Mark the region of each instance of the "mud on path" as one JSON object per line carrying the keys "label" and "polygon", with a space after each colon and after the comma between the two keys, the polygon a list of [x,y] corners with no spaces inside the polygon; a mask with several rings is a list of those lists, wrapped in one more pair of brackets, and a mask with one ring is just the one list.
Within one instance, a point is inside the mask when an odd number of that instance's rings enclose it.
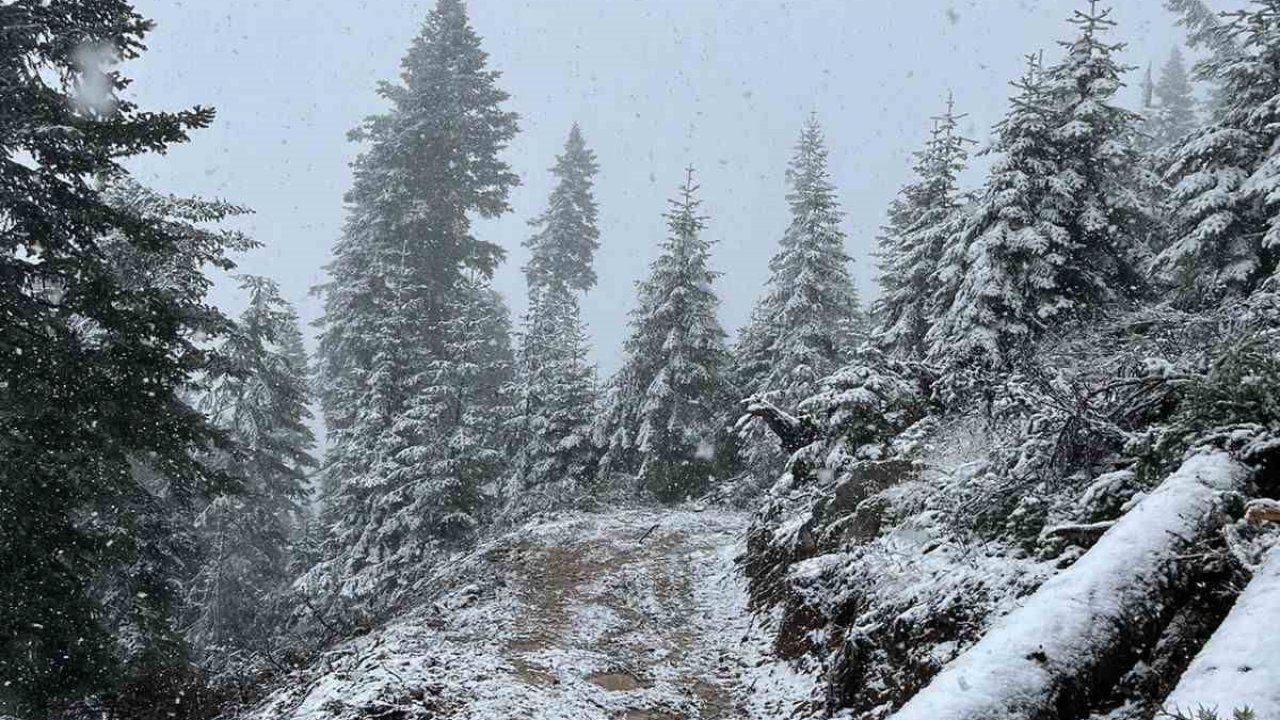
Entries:
{"label": "mud on path", "polygon": [[460,561],[453,583],[429,607],[332,652],[322,667],[275,693],[251,718],[415,718],[589,720],[714,720],[736,718],[786,718],[810,696],[814,679],[770,657],[768,619],[754,618],[746,611],[745,582],[733,565],[748,517],[733,512],[637,510],[584,515],[528,526]]}

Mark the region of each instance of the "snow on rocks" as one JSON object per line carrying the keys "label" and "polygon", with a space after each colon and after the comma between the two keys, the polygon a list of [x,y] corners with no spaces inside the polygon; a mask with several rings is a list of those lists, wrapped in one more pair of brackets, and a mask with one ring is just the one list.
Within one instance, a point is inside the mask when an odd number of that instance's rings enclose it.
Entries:
{"label": "snow on rocks", "polygon": [[1134,610],[1154,605],[1167,586],[1176,557],[1201,534],[1225,492],[1240,489],[1248,475],[1247,469],[1220,450],[1189,456],[1182,466],[1103,535],[1099,542],[1076,563],[1045,583],[1027,602],[996,623],[982,639],[945,668],[934,680],[891,717],[895,720],[1022,720],[1052,715],[1056,704],[1068,700],[1072,678],[1088,677],[1118,651],[1147,613]]}
{"label": "snow on rocks", "polygon": [[395,717],[443,717],[471,720],[517,717],[559,720],[784,718],[812,695],[815,679],[770,656],[770,620],[749,615],[745,583],[734,564],[748,517],[734,512],[637,510],[571,516],[522,528],[456,561],[452,587],[442,588],[437,598],[387,626],[337,648],[270,696],[244,720],[341,720],[367,716],[371,712],[403,712]]}
{"label": "snow on rocks", "polygon": [[1165,703],[1165,711],[1189,713],[1204,708],[1217,711],[1219,717],[1225,720],[1237,709],[1249,708],[1258,719],[1280,717],[1280,633],[1275,632],[1275,620],[1280,614],[1280,546],[1269,551],[1260,569],[1237,600],[1227,617],[1192,662]]}

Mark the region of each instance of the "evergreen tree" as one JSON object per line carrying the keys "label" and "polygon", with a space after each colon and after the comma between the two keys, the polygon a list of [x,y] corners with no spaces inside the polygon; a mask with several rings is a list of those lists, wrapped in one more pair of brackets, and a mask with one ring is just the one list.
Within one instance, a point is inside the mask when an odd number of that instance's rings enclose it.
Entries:
{"label": "evergreen tree", "polygon": [[703,236],[705,218],[699,215],[691,167],[677,199],[672,200],[667,217],[669,232],[659,257],[651,264],[649,276],[638,284],[638,306],[631,312],[631,333],[625,344],[625,361],[610,385],[607,411],[597,431],[605,452],[601,462],[601,478],[608,482],[616,472],[634,476],[643,490],[660,500],[671,501],[693,496],[704,490],[715,466],[718,443],[722,442],[727,356],[723,331],[716,316],[719,301],[711,288],[717,274],[708,268],[711,243]]}
{"label": "evergreen tree", "polygon": [[[461,519],[454,510],[472,507],[481,489],[456,485],[472,477],[459,471],[447,479],[412,476],[413,468],[438,467],[469,431],[468,421],[481,408],[458,402],[462,397],[483,392],[465,385],[485,376],[474,368],[509,361],[509,357],[476,358],[467,354],[510,344],[493,333],[477,340],[466,333],[494,330],[490,324],[507,320],[484,281],[504,255],[500,247],[471,235],[471,215],[496,216],[508,210],[507,195],[518,179],[498,154],[516,133],[516,116],[500,108],[508,95],[496,86],[499,74],[486,67],[487,58],[459,0],[439,0],[402,62],[401,84],[383,84],[378,92],[392,104],[389,112],[369,118],[352,136],[369,144],[355,165],[354,185],[347,197],[349,217],[329,270],[330,281],[319,289],[326,300],[318,355],[321,401],[330,441],[323,473],[331,493],[325,511],[334,528],[326,560],[311,579],[333,585],[348,580],[358,589],[371,590],[384,582],[408,583],[383,571],[389,558],[418,557],[421,539],[406,532],[416,523],[426,530],[457,538]],[[434,519],[407,519],[405,508],[426,505],[445,512]],[[476,328],[464,326],[482,304],[497,314]],[[461,497],[425,497],[429,487]]]}
{"label": "evergreen tree", "polygon": [[918,358],[925,353],[925,334],[945,308],[937,305],[941,266],[963,229],[962,199],[958,190],[957,175],[964,170],[967,157],[966,144],[970,142],[957,132],[958,121],[965,116],[955,114],[953,102],[949,97],[946,112],[935,119],[931,138],[922,151],[916,153],[915,181],[903,188],[889,208],[889,223],[880,239],[881,296],[875,306],[876,342],[897,358]]}
{"label": "evergreen tree", "polygon": [[531,289],[560,283],[571,289],[585,291],[596,285],[596,275],[592,267],[594,253],[598,249],[597,208],[593,193],[593,179],[598,169],[594,153],[586,145],[576,122],[572,127],[564,148],[551,171],[558,182],[550,197],[546,211],[530,222],[536,231],[524,244],[531,252],[531,258],[524,271]]}
{"label": "evergreen tree", "polygon": [[998,126],[992,151],[999,154],[991,169],[982,198],[967,231],[969,239],[955,297],[941,319],[927,334],[931,356],[961,359],[987,353],[997,359],[1030,337],[1037,319],[1035,292],[1054,288],[1046,282],[1032,283],[1033,278],[1051,277],[1055,270],[1043,249],[1063,244],[1068,234],[1063,224],[1069,198],[1048,180],[1060,172],[1058,160],[1051,147],[1050,136],[1054,119],[1038,57],[1031,55],[1025,75],[1012,85],[1018,90],[1009,113]]}
{"label": "evergreen tree", "polygon": [[1216,53],[1197,65],[1196,79],[1217,83],[1221,90],[1215,119],[1178,145],[1166,176],[1173,186],[1169,202],[1173,212],[1172,243],[1155,259],[1154,270],[1161,277],[1175,284],[1182,302],[1198,304],[1249,291],[1274,271],[1280,239],[1280,203],[1275,189],[1280,185],[1280,157],[1275,146],[1280,134],[1280,117],[1275,100],[1280,90],[1280,1],[1264,0],[1211,30],[1235,51]]}
{"label": "evergreen tree", "polygon": [[1152,144],[1157,148],[1169,148],[1193,131],[1197,127],[1196,102],[1181,51],[1175,46],[1163,68],[1158,82],[1152,88],[1156,104],[1148,112],[1147,131],[1150,135]]}
{"label": "evergreen tree", "polygon": [[1140,265],[1147,239],[1158,231],[1154,203],[1156,181],[1142,169],[1132,145],[1136,115],[1113,104],[1122,71],[1112,57],[1121,46],[1104,43],[1100,35],[1114,24],[1092,2],[1090,12],[1077,12],[1071,20],[1080,30],[1076,39],[1065,43],[1065,58],[1042,72],[1034,66],[1019,84],[1012,111],[1000,125],[995,150],[1003,155],[992,169],[982,204],[969,235],[964,277],[944,321],[931,332],[931,353],[952,360],[982,356],[982,363],[998,365],[1014,361],[1028,342],[1050,325],[1081,316],[1141,291]]}
{"label": "evergreen tree", "polygon": [[[830,174],[823,132],[813,115],[806,122],[787,170],[791,221],[770,264],[770,276],[763,296],[758,300],[736,349],[734,375],[737,392],[791,408],[816,390],[821,379],[837,369],[860,335],[862,320],[858,296],[848,268],[851,259],[845,251],[845,235],[839,226],[843,217]],[[779,453],[773,436],[755,424],[748,429],[744,445],[744,457],[759,473],[768,473]]]}
{"label": "evergreen tree", "polygon": [[199,463],[198,452],[217,441],[217,434],[182,397],[208,359],[194,339],[221,333],[226,319],[206,304],[206,266],[230,267],[224,253],[240,239],[208,227],[234,209],[222,204],[174,200],[132,206],[113,202],[104,189],[127,178],[123,159],[186,141],[188,131],[209,125],[213,111],[201,108],[175,113],[145,112],[119,93],[128,81],[112,63],[138,57],[151,24],[123,0],[16,0],[0,5],[0,347],[0,568],[0,713],[38,719],[59,701],[106,689],[125,672],[182,659],[171,612],[189,549],[179,516],[225,480]]}
{"label": "evergreen tree", "polygon": [[591,431],[595,416],[595,374],[587,359],[587,343],[576,299],[563,283],[555,283],[533,293],[518,363],[520,382],[518,403],[519,443],[515,454],[513,487],[508,492],[512,506],[523,511],[549,509],[570,504],[584,495],[593,482],[595,448],[591,441]]}
{"label": "evergreen tree", "polygon": [[315,440],[308,426],[306,359],[294,310],[280,295],[276,284],[262,277],[244,276],[240,284],[248,296],[248,306],[217,351],[220,370],[200,408],[231,437],[235,447],[214,457],[211,462],[242,483],[241,493],[217,497],[198,515],[205,560],[188,593],[187,635],[193,646],[205,653],[238,649],[260,650],[269,634],[270,624],[282,617],[277,602],[289,579],[291,539],[302,529],[306,474],[317,462],[308,454]]}
{"label": "evergreen tree", "polygon": [[594,472],[594,447],[590,441],[595,406],[593,369],[588,365],[585,333],[574,291],[585,291],[596,283],[592,260],[598,246],[597,207],[593,197],[592,181],[597,169],[594,154],[587,148],[576,123],[551,173],[558,179],[545,212],[530,223],[536,230],[526,244],[533,256],[525,271],[529,292],[529,308],[519,355],[514,473],[507,493],[508,511],[516,514],[563,505],[581,497]]}

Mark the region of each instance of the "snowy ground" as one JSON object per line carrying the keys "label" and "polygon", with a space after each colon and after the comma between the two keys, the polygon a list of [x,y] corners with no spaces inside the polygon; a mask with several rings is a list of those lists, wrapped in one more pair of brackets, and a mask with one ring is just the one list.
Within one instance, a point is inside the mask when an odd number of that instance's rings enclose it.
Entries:
{"label": "snowy ground", "polygon": [[640,510],[571,517],[526,528],[490,545],[458,564],[456,587],[439,600],[378,631],[335,649],[272,695],[248,717],[256,720],[376,717],[397,718],[643,720],[734,718],[785,718],[810,698],[815,680],[768,655],[768,620],[753,619],[746,609],[746,584],[732,564],[748,517],[740,513]]}

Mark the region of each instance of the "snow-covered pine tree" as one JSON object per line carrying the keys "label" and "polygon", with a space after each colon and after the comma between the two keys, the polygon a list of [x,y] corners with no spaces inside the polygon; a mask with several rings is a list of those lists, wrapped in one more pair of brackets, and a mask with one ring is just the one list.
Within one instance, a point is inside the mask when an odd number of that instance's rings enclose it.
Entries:
{"label": "snow-covered pine tree", "polygon": [[1195,78],[1218,85],[1220,91],[1214,119],[1177,146],[1166,177],[1174,186],[1169,200],[1173,211],[1172,243],[1154,260],[1154,272],[1174,284],[1182,302],[1192,305],[1214,302],[1226,296],[1248,292],[1274,271],[1280,244],[1280,207],[1275,190],[1280,183],[1280,156],[1275,145],[1280,136],[1280,116],[1275,101],[1280,89],[1280,0],[1263,0],[1211,30],[1233,49],[1216,53],[1196,65]]}
{"label": "snow-covered pine tree", "polygon": [[593,192],[593,179],[598,169],[594,153],[586,145],[579,127],[575,122],[571,129],[562,154],[558,156],[551,171],[557,182],[544,212],[530,222],[535,232],[524,244],[530,250],[531,258],[524,270],[530,289],[562,284],[571,290],[586,291],[596,284],[596,274],[592,266],[595,251],[599,248],[598,212]]}
{"label": "snow-covered pine tree", "polygon": [[560,506],[580,498],[594,477],[594,446],[590,440],[595,411],[595,370],[587,363],[587,342],[575,291],[587,291],[597,280],[591,261],[598,246],[597,211],[592,184],[597,168],[594,153],[588,149],[576,122],[551,172],[557,181],[544,212],[530,223],[536,231],[525,244],[533,254],[525,270],[529,293],[529,307],[518,355],[513,472],[506,492],[507,514],[516,516]]}
{"label": "snow-covered pine tree", "polygon": [[996,138],[991,151],[1000,155],[994,162],[968,232],[970,238],[964,256],[948,258],[953,263],[960,259],[964,265],[954,276],[958,286],[952,302],[926,336],[932,358],[960,362],[987,354],[996,362],[1018,349],[1033,333],[1038,322],[1035,291],[1051,290],[1054,270],[1044,251],[1066,242],[1065,209],[1070,198],[1047,181],[1061,171],[1050,138],[1054,118],[1038,56],[1031,55],[1025,75],[1012,86],[1017,89],[1009,112],[996,128]]}
{"label": "snow-covered pine tree", "polygon": [[530,307],[518,357],[519,393],[516,417],[519,440],[515,453],[512,485],[508,491],[509,506],[518,514],[570,505],[584,499],[594,480],[595,445],[590,441],[595,417],[595,372],[587,361],[587,342],[576,299],[564,283],[556,282],[531,291]]}
{"label": "snow-covered pine tree", "polygon": [[685,181],[666,216],[669,232],[647,278],[638,284],[638,305],[632,312],[623,365],[611,382],[607,408],[596,431],[604,452],[600,465],[601,481],[612,482],[618,473],[635,477],[641,490],[663,501],[675,501],[700,494],[707,487],[722,448],[728,399],[724,376],[729,366],[724,333],[717,318],[718,300],[711,286],[718,275],[708,267],[711,243],[703,234],[706,218],[700,215],[692,168],[687,169]]}
{"label": "snow-covered pine tree", "polygon": [[207,303],[207,266],[230,267],[226,252],[239,238],[210,228],[234,207],[170,198],[137,206],[114,202],[105,189],[127,178],[124,159],[186,142],[188,132],[209,125],[214,113],[203,108],[174,113],[144,111],[120,91],[130,82],[115,63],[138,57],[151,24],[123,0],[16,0],[0,5],[0,228],[0,480],[0,714],[43,718],[51,705],[101,690],[154,662],[173,666],[182,658],[171,613],[189,549],[189,503],[216,489],[219,478],[198,462],[198,453],[216,440],[214,430],[182,397],[209,359],[193,339],[219,335],[227,320]]}
{"label": "snow-covered pine tree", "polygon": [[1051,324],[1073,319],[1141,292],[1143,284],[1138,268],[1150,237],[1159,230],[1154,206],[1156,180],[1142,168],[1132,144],[1137,116],[1113,103],[1123,69],[1113,58],[1120,46],[1104,43],[1101,35],[1115,24],[1092,2],[1089,12],[1077,11],[1070,21],[1080,29],[1076,39],[1064,43],[1065,57],[1042,71],[1034,65],[1021,82],[1011,111],[998,128],[994,150],[1002,156],[993,166],[967,251],[965,276],[944,320],[930,332],[933,357],[962,362],[981,356],[981,365],[1001,365],[1016,361],[1023,347]]}
{"label": "snow-covered pine tree", "polygon": [[1197,126],[1196,101],[1181,50],[1175,46],[1161,71],[1159,79],[1152,88],[1154,105],[1146,110],[1145,130],[1150,136],[1150,141],[1155,149],[1169,148],[1192,132]]}
{"label": "snow-covered pine tree", "polygon": [[307,368],[295,311],[280,295],[275,282],[262,277],[242,276],[241,287],[247,294],[248,305],[216,352],[220,367],[199,407],[229,435],[234,445],[209,461],[241,483],[240,493],[216,497],[196,516],[205,560],[187,592],[187,639],[198,652],[207,653],[246,649],[257,652],[269,645],[271,624],[285,616],[279,606],[280,594],[289,581],[290,543],[302,524],[307,474],[317,463],[309,453],[315,442],[309,427]]}
{"label": "snow-covered pine tree", "polygon": [[[848,268],[851,260],[845,249],[845,234],[840,226],[843,216],[830,173],[824,135],[815,115],[807,118],[786,172],[791,220],[769,265],[771,274],[734,351],[734,391],[790,409],[816,390],[821,379],[837,369],[861,336],[863,320],[858,295]],[[774,436],[757,423],[747,427],[740,454],[751,469],[766,477],[779,471],[780,450]]]}
{"label": "snow-covered pine tree", "polygon": [[914,181],[902,189],[888,209],[889,221],[880,240],[880,296],[875,305],[873,316],[876,324],[875,342],[893,357],[903,359],[918,359],[925,354],[925,335],[945,307],[938,307],[940,267],[945,257],[955,254],[954,244],[962,241],[965,219],[957,178],[966,166],[968,140],[958,133],[958,123],[964,116],[955,114],[953,101],[949,96],[945,113],[934,119],[932,134],[924,149],[915,154]]}
{"label": "snow-covered pine tree", "polygon": [[[483,282],[504,255],[500,247],[472,236],[470,216],[496,216],[508,210],[508,192],[519,180],[498,154],[516,133],[516,116],[500,107],[508,96],[496,85],[500,74],[487,68],[487,56],[468,21],[462,0],[438,0],[402,63],[401,83],[383,83],[378,91],[392,105],[388,112],[368,118],[352,136],[369,144],[355,165],[354,186],[347,196],[349,216],[329,270],[330,280],[319,289],[326,302],[318,355],[322,407],[330,440],[325,464],[326,514],[334,529],[326,560],[310,578],[331,588],[399,553],[400,542],[417,542],[398,527],[378,527],[383,523],[400,521],[404,504],[422,502],[445,508],[453,499],[412,497],[428,479],[414,477],[411,490],[403,467],[423,465],[409,455],[433,456],[457,439],[464,408],[437,414],[412,409],[439,394],[445,378],[472,377],[457,336],[460,318],[472,316]],[[411,431],[400,427],[411,410],[420,418]],[[444,530],[448,523],[424,522],[425,528]],[[357,586],[371,588],[378,583],[352,578]],[[452,491],[454,485],[441,479],[437,486]],[[479,489],[468,487],[463,494],[479,494]]]}

